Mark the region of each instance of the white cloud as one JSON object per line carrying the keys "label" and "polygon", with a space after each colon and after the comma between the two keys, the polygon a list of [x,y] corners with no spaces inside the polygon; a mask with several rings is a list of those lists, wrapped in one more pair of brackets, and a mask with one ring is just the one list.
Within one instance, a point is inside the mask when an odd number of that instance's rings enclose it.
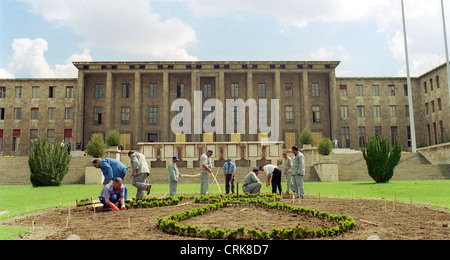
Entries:
{"label": "white cloud", "polygon": [[31,11],[57,26],[63,28],[69,28],[84,39],[84,46],[107,49],[122,53],[135,55],[148,59],[187,60],[197,60],[197,58],[188,54],[186,47],[197,41],[195,31],[188,25],[179,19],[175,18],[164,19],[158,14],[153,11],[148,0],[136,0],[130,1],[114,0],[17,0],[29,4]]}
{"label": "white cloud", "polygon": [[44,55],[48,48],[48,44],[46,40],[41,38],[38,38],[34,40],[27,38],[13,39],[12,47],[14,52],[10,61],[6,69],[0,69],[0,78],[13,78],[18,74],[23,71],[35,78],[70,78],[77,77],[77,69],[73,66],[72,62],[77,61],[92,61],[92,58],[88,49],[83,50],[83,53],[79,54],[74,54],[67,59],[64,64],[56,64],[53,69],[48,63]]}
{"label": "white cloud", "polygon": [[320,47],[317,51],[310,54],[310,56],[313,60],[322,61],[328,61],[332,60],[341,61],[347,61],[350,59],[350,55],[346,53],[344,47],[340,45],[336,45],[336,46],[328,48]]}

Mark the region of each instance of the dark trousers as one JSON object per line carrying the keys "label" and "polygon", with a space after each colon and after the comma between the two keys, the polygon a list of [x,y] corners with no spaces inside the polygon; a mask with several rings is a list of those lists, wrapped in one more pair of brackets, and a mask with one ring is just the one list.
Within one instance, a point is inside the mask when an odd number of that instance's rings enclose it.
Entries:
{"label": "dark trousers", "polygon": [[234,180],[235,179],[231,180],[232,174],[226,174],[226,194],[229,194],[230,190],[230,181],[231,183],[231,192],[234,193]]}
{"label": "dark trousers", "polygon": [[282,191],[281,180],[281,176],[282,174],[280,169],[279,168],[275,168],[272,174],[272,183],[271,181],[272,187],[272,193],[275,194],[277,193],[277,188],[278,188],[280,195]]}

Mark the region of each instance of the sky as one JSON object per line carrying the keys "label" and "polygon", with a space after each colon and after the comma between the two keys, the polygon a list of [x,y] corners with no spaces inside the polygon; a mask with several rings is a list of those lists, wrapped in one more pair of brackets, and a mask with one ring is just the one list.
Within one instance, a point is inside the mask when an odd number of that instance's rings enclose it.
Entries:
{"label": "sky", "polygon": [[[339,77],[389,77],[406,76],[401,0],[181,0],[0,0],[0,78],[77,78],[77,71],[71,62],[79,61],[342,61],[335,74]],[[445,62],[444,35],[440,0],[405,0],[405,6],[411,76],[420,76]],[[450,26],[450,0],[444,0],[448,29]]]}

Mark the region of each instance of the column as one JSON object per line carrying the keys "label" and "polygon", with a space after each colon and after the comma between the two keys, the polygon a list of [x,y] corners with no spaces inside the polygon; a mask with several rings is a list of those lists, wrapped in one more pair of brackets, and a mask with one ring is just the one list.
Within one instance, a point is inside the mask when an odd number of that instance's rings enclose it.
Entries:
{"label": "column", "polygon": [[[113,130],[114,128],[114,89],[113,75],[111,71],[107,71],[106,90],[106,94],[105,96],[106,102],[104,106],[103,118],[102,121],[104,121],[105,128],[103,128],[108,130],[106,131]],[[109,132],[105,132],[105,139]]]}
{"label": "column", "polygon": [[[217,130],[216,135],[216,141],[221,142],[225,142],[226,140],[227,142],[225,132],[226,134],[225,123],[226,115],[227,111],[226,111],[225,90],[225,75],[224,71],[220,71],[217,76],[216,79],[217,92],[216,98],[222,105],[223,110],[222,115],[222,121],[219,126],[217,120],[216,121]],[[219,117],[216,113],[216,119]],[[217,110],[218,106],[216,106]],[[219,105],[221,104],[216,104]]]}
{"label": "column", "polygon": [[[247,98],[243,100],[247,100],[253,98],[254,98],[253,93],[253,72],[248,70],[247,75]],[[242,136],[242,140],[249,141],[253,140],[252,139],[250,136],[249,131],[249,121],[250,123],[249,116],[249,112],[247,108],[246,111],[246,133],[248,133],[244,136]],[[248,153],[248,146],[247,148],[246,147]]]}
{"label": "column", "polygon": [[158,122],[160,126],[161,124],[161,137],[162,135],[161,141],[164,142],[171,142],[172,140],[170,139],[172,134],[170,122],[169,122],[168,118],[170,118],[169,89],[169,74],[167,71],[163,72],[163,79],[162,100],[163,100],[162,107],[158,108]]}
{"label": "column", "polygon": [[200,142],[200,135],[196,135],[194,127],[195,123],[195,91],[199,90],[198,89],[198,85],[200,84],[199,74],[198,71],[192,71],[191,76],[191,121],[192,127],[191,142]]}
{"label": "column", "polygon": [[300,133],[304,128],[308,128],[311,129],[311,115],[312,111],[311,110],[310,98],[309,84],[308,73],[307,71],[303,71],[302,76],[302,92],[301,97],[302,95],[302,103],[301,101],[302,106],[301,110],[302,126],[300,130],[299,128]]}
{"label": "column", "polygon": [[81,141],[82,145],[82,150],[87,144],[88,140],[85,142],[83,134],[84,134],[84,125],[85,109],[84,96],[85,82],[84,78],[85,74],[83,71],[79,70],[78,73],[77,102],[76,103],[77,107],[77,111],[75,114],[75,121],[74,119],[76,130],[75,134],[76,140]]}
{"label": "column", "polygon": [[147,140],[143,138],[142,131],[143,126],[142,121],[142,94],[141,73],[139,72],[135,72],[134,95],[135,93],[134,100],[134,105],[132,113],[134,119],[133,121],[134,125],[133,130],[134,128],[134,133],[132,137],[133,139],[133,143],[137,145],[134,146],[133,144],[132,149],[136,149],[138,148],[137,143],[142,142]]}
{"label": "column", "polygon": [[330,103],[330,136],[331,140],[334,140],[334,138],[338,138],[340,141],[340,130],[338,126],[338,121],[340,117],[340,110],[338,107],[338,92],[336,84],[338,84],[336,82],[335,69],[331,70],[329,75]]}

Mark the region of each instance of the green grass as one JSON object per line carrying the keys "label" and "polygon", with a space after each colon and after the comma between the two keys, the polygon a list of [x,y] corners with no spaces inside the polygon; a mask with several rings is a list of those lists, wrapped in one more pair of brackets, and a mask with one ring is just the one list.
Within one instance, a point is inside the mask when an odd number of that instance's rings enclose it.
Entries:
{"label": "green grass", "polygon": [[[324,197],[331,197],[350,198],[356,193],[357,198],[372,199],[379,199],[384,198],[388,200],[392,200],[396,197],[398,201],[410,201],[410,196],[412,196],[413,202],[426,204],[437,205],[450,209],[450,180],[433,180],[429,181],[394,181],[384,184],[377,184],[373,182],[362,182],[304,183],[306,195],[320,195]],[[0,216],[0,220],[2,220],[29,213],[62,206],[67,207],[69,203],[75,206],[75,201],[92,197],[97,200],[103,185],[65,185],[58,187],[50,187],[34,188],[31,186],[0,186],[0,212],[8,210],[10,212]],[[20,227],[8,227],[0,226],[0,239],[9,239],[21,234],[29,231],[29,229]],[[179,184],[178,189],[178,194],[192,194],[200,192],[200,184]],[[161,196],[168,193],[168,184],[157,184],[152,186],[152,195]],[[136,188],[127,184],[129,199],[134,198],[136,193]],[[217,185],[213,184],[210,187],[210,193],[219,193]],[[266,187],[263,184],[262,193],[271,192],[271,187]],[[223,192],[225,190],[224,185],[220,185]],[[286,189],[286,183],[283,183],[283,189]]]}

